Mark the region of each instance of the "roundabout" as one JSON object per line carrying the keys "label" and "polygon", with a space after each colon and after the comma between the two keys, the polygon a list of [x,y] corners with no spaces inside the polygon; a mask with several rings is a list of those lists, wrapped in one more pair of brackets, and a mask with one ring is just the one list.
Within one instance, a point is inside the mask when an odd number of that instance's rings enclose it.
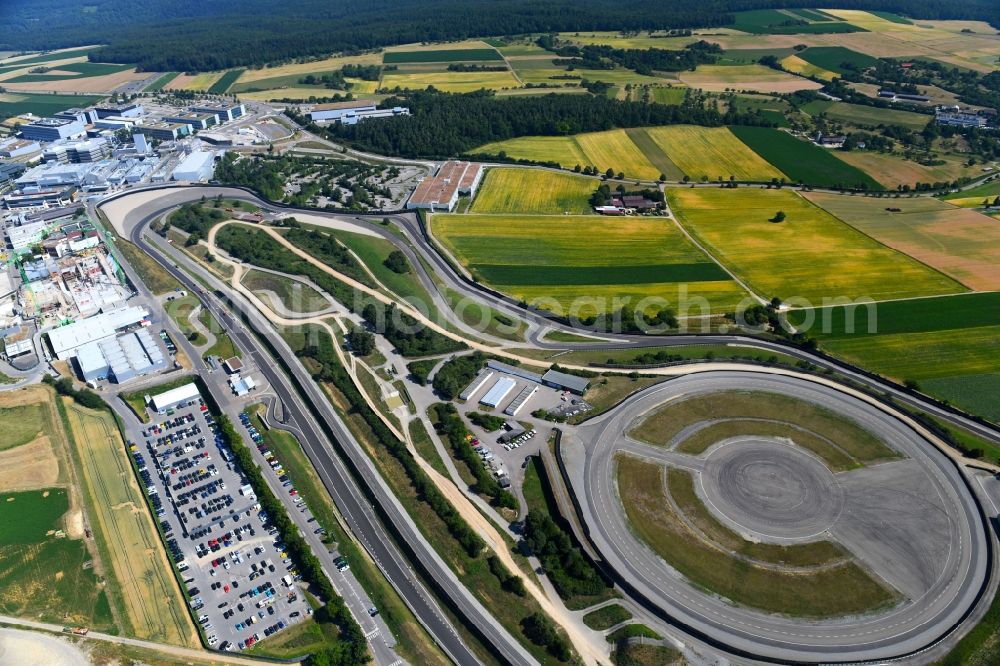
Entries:
{"label": "roundabout", "polygon": [[977,600],[990,563],[987,534],[975,500],[956,466],[895,415],[834,387],[807,378],[750,371],[713,371],[689,375],[647,388],[564,437],[561,454],[593,547],[630,593],[658,616],[696,637],[720,645],[743,658],[780,663],[846,662],[897,658],[927,649],[961,623]]}

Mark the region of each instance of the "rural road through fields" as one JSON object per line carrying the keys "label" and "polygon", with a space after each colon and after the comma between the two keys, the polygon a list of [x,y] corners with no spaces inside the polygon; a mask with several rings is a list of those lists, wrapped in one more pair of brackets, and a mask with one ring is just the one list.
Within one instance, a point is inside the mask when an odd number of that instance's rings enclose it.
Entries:
{"label": "rural road through fields", "polygon": [[[959,469],[907,425],[847,394],[800,378],[737,371],[692,374],[640,391],[613,410],[579,427],[564,441],[563,454],[592,541],[609,565],[662,611],[662,616],[735,650],[774,662],[836,662],[889,659],[925,649],[950,632],[976,602],[992,568],[992,535]],[[642,456],[642,447],[628,446],[623,434],[635,419],[667,400],[700,391],[763,390],[795,396],[848,415],[905,455],[907,459],[831,476],[830,482],[846,495],[844,511],[825,514],[822,503],[839,501],[818,487],[795,499],[813,503],[817,520],[866,564],[899,589],[917,590],[908,600],[886,611],[827,621],[776,616],[733,605],[686,583],[630,529],[617,493],[614,456],[621,448]],[[754,526],[753,506],[724,505],[735,521]],[[930,571],[922,587],[898,572]],[[775,467],[794,475],[807,470],[781,466],[788,460],[774,453]],[[707,468],[715,456],[711,450],[698,458]],[[796,507],[796,514],[810,514],[810,506]],[[816,525],[803,523],[800,527],[810,532]],[[790,522],[784,536],[795,536]],[[862,479],[862,484],[851,483],[852,476]]]}
{"label": "rural road through fields", "polygon": [[[92,640],[136,647],[161,653],[183,659],[192,659],[217,662],[242,666],[261,666],[261,661],[223,652],[209,651],[175,646],[112,635],[92,631],[80,640]],[[0,615],[0,624],[12,627],[22,627],[27,630],[49,632],[65,636],[63,626]],[[45,660],[33,662],[11,659],[13,655],[4,654],[2,650],[4,643],[3,633],[0,633],[0,666],[21,666],[38,664],[38,666],[51,663]],[[76,664],[88,664],[89,660],[71,661],[68,653],[66,662],[57,662],[61,666],[76,666]]]}
{"label": "rural road through fields", "polygon": [[[412,555],[471,630],[483,633],[489,645],[510,664],[532,664],[536,662],[520,643],[494,621],[486,609],[468,592],[417,529],[398,500],[389,489],[353,436],[292,352],[257,311],[235,294],[229,306],[224,306],[189,275],[142,238],[143,229],[160,214],[144,215],[137,210],[130,222],[129,236],[134,243],[156,260],[188,289],[201,297],[205,306],[241,348],[250,354],[275,391],[290,398],[285,401],[285,408],[304,436],[301,443],[350,528],[410,608],[452,660],[460,664],[471,664],[479,661],[455,632],[433,597],[424,587],[385,530],[374,508],[360,488],[365,488]],[[268,339],[292,373],[290,378],[278,370],[256,335]],[[346,454],[346,461],[336,454],[319,421],[328,426]],[[239,321],[230,313],[230,306],[245,318]],[[298,394],[304,401],[293,399]],[[256,336],[243,322],[255,330]]]}

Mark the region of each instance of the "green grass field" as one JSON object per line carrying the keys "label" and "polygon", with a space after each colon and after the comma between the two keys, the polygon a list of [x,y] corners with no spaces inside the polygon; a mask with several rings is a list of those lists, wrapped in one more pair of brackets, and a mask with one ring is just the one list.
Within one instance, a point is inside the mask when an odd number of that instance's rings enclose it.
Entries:
{"label": "green grass field", "polygon": [[664,469],[658,465],[619,455],[617,459],[617,475],[620,497],[632,530],[669,564],[697,587],[704,588],[736,603],[766,611],[801,617],[829,617],[852,614],[886,606],[897,598],[896,594],[875,580],[853,561],[819,570],[797,569],[792,572],[756,566],[716,548],[712,543],[691,529],[672,507],[664,483]]}
{"label": "green grass field", "polygon": [[[53,66],[53,72],[36,74],[26,74],[5,80],[5,83],[30,83],[54,81],[69,80],[107,75],[117,73],[122,71],[134,69],[132,65],[124,65],[84,62]],[[65,73],[53,73],[55,72],[67,72]]]}
{"label": "green grass field", "polygon": [[793,181],[819,186],[834,187],[861,187],[870,190],[879,190],[883,189],[879,183],[862,171],[839,160],[828,150],[797,138],[786,132],[769,128],[742,126],[735,126],[731,129],[735,135],[759,155],[789,177]]}
{"label": "green grass field", "polygon": [[958,205],[964,207],[976,207],[981,206],[984,200],[988,198],[992,204],[993,199],[1000,195],[1000,178],[995,178],[990,181],[965,190],[949,193],[941,197],[941,199],[953,202],[954,205]]}
{"label": "green grass field", "polygon": [[899,125],[912,130],[922,130],[932,119],[931,115],[917,113],[896,109],[885,109],[841,102],[837,102],[828,107],[825,111],[828,118],[845,123],[862,126]]}
{"label": "green grass field", "polygon": [[[679,221],[710,250],[716,259],[738,274],[759,294],[767,298],[804,299],[813,304],[822,304],[824,298],[850,298],[869,297],[876,300],[954,293],[964,290],[958,283],[904,255],[873,241],[791,191],[754,188],[725,189],[719,188],[683,188],[668,190],[668,200]],[[770,221],[778,211],[785,212],[786,220],[777,224]]]}
{"label": "green grass field", "polygon": [[713,128],[685,125],[649,128],[645,130],[678,168],[693,181],[699,181],[704,175],[708,180],[727,179],[732,175],[736,180],[769,181],[773,178],[783,178],[784,174],[761,158],[738,139],[725,127]]}
{"label": "green grass field", "polygon": [[293,312],[306,313],[318,311],[330,307],[330,302],[309,286],[303,283],[287,277],[252,269],[244,274],[241,281],[244,286],[253,291],[266,303],[270,303],[273,294],[284,308]]}
{"label": "green grass field", "polygon": [[143,92],[158,92],[168,87],[168,84],[179,75],[179,72],[168,72],[163,74],[145,88]]}
{"label": "green grass field", "polygon": [[995,260],[1000,254],[1000,226],[992,219],[975,211],[958,208],[936,199],[925,197],[887,200],[868,197],[813,193],[803,195],[811,201],[875,240],[908,255],[945,274],[973,290],[989,291],[1000,290],[1000,264]]}
{"label": "green grass field", "polygon": [[629,610],[617,604],[612,604],[591,612],[583,616],[582,620],[586,625],[592,629],[600,631],[607,630],[614,626],[631,619],[633,615]]}
{"label": "green grass field", "polygon": [[[798,12],[799,19],[810,22],[803,24],[793,24],[794,17],[775,9],[761,9],[744,11],[735,13],[733,23],[728,26],[735,29],[753,34],[819,34],[860,32],[864,29],[832,17],[821,16],[823,20],[813,20],[811,10],[789,10],[791,12]],[[803,12],[810,11],[809,15]]]}
{"label": "green grass field", "polygon": [[209,93],[216,94],[221,94],[226,93],[229,89],[239,78],[245,70],[243,69],[235,69],[228,71],[211,86],[208,90]]}
{"label": "green grass field", "polygon": [[[598,310],[603,312],[613,296],[627,296],[636,299],[646,296],[661,296],[673,302],[677,302],[679,287],[684,286],[691,298],[704,297],[714,312],[730,310],[742,296],[742,292],[721,269],[690,244],[669,220],[658,218],[609,218],[593,216],[434,215],[431,221],[433,232],[464,266],[481,279],[522,299],[539,302],[557,312],[565,312],[577,297],[595,298]],[[600,248],[595,251],[594,238],[601,238]]]}
{"label": "green grass field", "polygon": [[82,540],[56,537],[53,531],[64,529],[62,519],[69,509],[68,493],[62,487],[15,493],[0,493],[0,613],[62,624],[79,624],[106,631],[115,629],[108,600],[93,570],[91,558]]}
{"label": "green grass field", "polygon": [[86,56],[89,52],[97,47],[93,46],[79,49],[68,50],[60,52],[50,52],[26,58],[3,62],[4,65],[12,65],[20,68],[26,66]]}
{"label": "green grass field", "polygon": [[843,47],[836,46],[832,47],[811,47],[797,53],[801,59],[823,69],[843,74],[851,69],[844,64],[852,65],[859,70],[874,66],[878,62],[877,58]]}
{"label": "green grass field", "polygon": [[470,92],[482,89],[516,88],[520,86],[513,73],[509,71],[484,71],[462,72],[435,71],[425,72],[389,72],[384,74],[379,87],[391,90],[397,88],[422,90],[431,85],[442,92]]}
{"label": "green grass field", "polygon": [[502,60],[502,56],[494,49],[488,48],[480,49],[453,49],[431,50],[399,51],[388,51],[384,53],[383,62],[387,64],[421,63],[442,62],[448,63],[455,62],[494,61]]}
{"label": "green grass field", "polygon": [[36,93],[11,93],[0,94],[0,120],[28,113],[43,117],[48,116],[71,107],[82,107],[92,105],[105,97],[100,95],[59,95]]}
{"label": "green grass field", "polygon": [[519,168],[490,168],[471,207],[471,213],[546,214],[585,214],[591,212],[588,198],[597,189],[598,181],[588,178],[539,170]]}
{"label": "green grass field", "polygon": [[29,443],[41,434],[47,434],[51,436],[47,411],[44,405],[35,403],[0,408],[0,422],[3,426],[0,430],[0,452],[9,449]]}

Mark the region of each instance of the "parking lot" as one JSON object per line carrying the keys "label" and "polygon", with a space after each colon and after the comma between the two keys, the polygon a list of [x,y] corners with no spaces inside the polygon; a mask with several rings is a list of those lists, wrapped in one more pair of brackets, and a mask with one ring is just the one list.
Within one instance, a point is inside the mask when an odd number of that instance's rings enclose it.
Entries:
{"label": "parking lot", "polygon": [[[167,544],[191,599],[192,610],[211,647],[227,650],[242,650],[304,619],[312,612],[297,584],[298,574],[261,509],[253,492],[218,433],[218,428],[200,396],[169,409],[165,414],[151,413],[152,423],[141,432],[141,438],[132,442],[131,450],[167,538]],[[252,439],[255,431],[246,431]]]}

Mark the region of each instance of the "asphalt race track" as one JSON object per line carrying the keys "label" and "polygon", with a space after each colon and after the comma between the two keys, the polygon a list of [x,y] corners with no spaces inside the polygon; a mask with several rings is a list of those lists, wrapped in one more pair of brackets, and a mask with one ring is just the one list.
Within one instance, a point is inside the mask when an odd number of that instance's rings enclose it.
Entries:
{"label": "asphalt race track", "polygon": [[[737,371],[720,371],[680,377],[639,392],[608,413],[581,426],[563,442],[562,454],[592,541],[607,563],[674,622],[694,633],[717,640],[744,656],[775,662],[838,662],[887,659],[922,650],[950,631],[976,601],[989,567],[987,532],[975,500],[955,466],[908,426],[881,410],[836,389],[794,377]],[[819,621],[780,616],[738,606],[689,584],[630,530],[617,491],[614,458],[621,450],[656,462],[685,467],[695,474],[698,494],[716,517],[740,533],[766,542],[793,543],[831,537],[846,547],[864,566],[898,591],[904,600],[886,611]],[[632,441],[624,435],[631,423],[666,401],[698,393],[733,390],[770,391],[809,401],[856,420],[903,456],[897,459],[834,475],[818,457],[785,441],[763,437],[735,437],[715,444],[698,457]]]}

